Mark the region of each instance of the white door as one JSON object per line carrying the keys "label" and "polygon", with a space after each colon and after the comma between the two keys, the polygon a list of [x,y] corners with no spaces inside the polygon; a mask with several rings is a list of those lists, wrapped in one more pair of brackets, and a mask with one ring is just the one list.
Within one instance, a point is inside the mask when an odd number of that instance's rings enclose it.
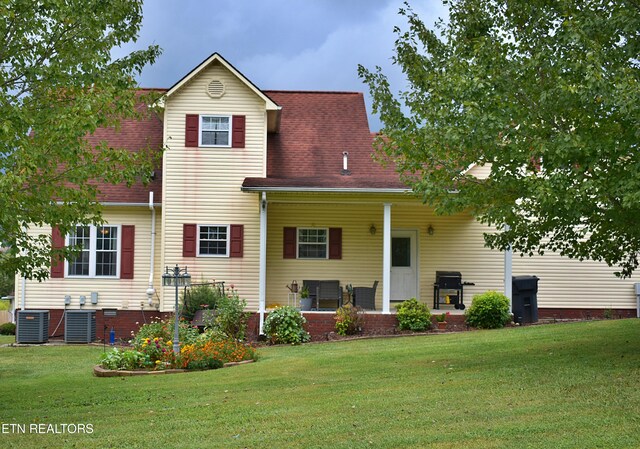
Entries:
{"label": "white door", "polygon": [[417,296],[418,277],[417,260],[417,231],[413,230],[392,230],[391,247],[391,262],[390,301],[403,301]]}

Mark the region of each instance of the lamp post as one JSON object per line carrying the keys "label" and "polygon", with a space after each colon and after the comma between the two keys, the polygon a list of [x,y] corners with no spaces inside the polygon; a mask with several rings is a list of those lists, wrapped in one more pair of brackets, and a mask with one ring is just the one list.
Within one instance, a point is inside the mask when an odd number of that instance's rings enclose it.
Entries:
{"label": "lamp post", "polygon": [[174,331],[173,348],[174,354],[178,355],[180,351],[179,336],[179,286],[189,286],[191,283],[191,277],[186,268],[182,269],[177,265],[171,269],[165,266],[165,272],[162,276],[162,280],[163,286],[170,286],[175,285],[175,318]]}

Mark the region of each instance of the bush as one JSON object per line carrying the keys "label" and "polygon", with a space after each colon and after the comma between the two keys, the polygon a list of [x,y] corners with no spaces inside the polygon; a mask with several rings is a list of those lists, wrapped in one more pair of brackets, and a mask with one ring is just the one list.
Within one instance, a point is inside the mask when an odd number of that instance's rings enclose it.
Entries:
{"label": "bush", "polygon": [[225,296],[225,292],[217,285],[206,284],[195,284],[182,293],[182,299],[183,305],[182,316],[189,321],[193,320],[196,310],[205,309],[213,310],[217,308],[219,300]]}
{"label": "bush", "polygon": [[248,321],[250,314],[244,311],[247,302],[243,299],[240,299],[236,290],[232,288],[227,291],[229,293],[217,299],[217,308],[204,314],[205,327],[206,327],[224,335],[233,340],[244,341],[246,337]]}
{"label": "bush", "polygon": [[402,330],[423,331],[428,329],[432,326],[431,319],[431,314],[426,304],[420,303],[416,298],[412,298],[405,301],[397,307],[397,317],[399,324],[399,328]]}
{"label": "bush", "polygon": [[99,364],[105,369],[118,370],[134,370],[142,367],[142,363],[144,359],[144,354],[134,350],[119,350],[118,348],[114,348],[111,352],[102,354]]}
{"label": "bush", "polygon": [[364,310],[359,307],[352,307],[351,305],[347,305],[338,309],[334,318],[336,321],[335,328],[337,333],[344,336],[351,335],[361,332],[364,322]]}
{"label": "bush", "polygon": [[270,312],[264,323],[263,329],[266,335],[272,344],[298,344],[306,342],[310,340],[310,336],[305,330],[303,326],[306,322],[304,316],[295,308],[291,306],[282,306]]}
{"label": "bush", "polygon": [[[162,321],[153,321],[142,326],[140,328],[130,343],[138,350],[147,339],[153,340],[156,339],[161,339],[166,343],[173,341],[175,320],[171,315],[170,317]],[[196,341],[199,335],[198,330],[185,321],[180,321],[179,326],[179,340],[181,345],[190,344]]]}
{"label": "bush", "polygon": [[16,326],[14,323],[8,322],[0,325],[0,335],[15,335],[16,331]]}
{"label": "bush", "polygon": [[495,291],[490,291],[477,295],[473,297],[472,303],[465,313],[466,321],[469,326],[485,329],[490,329],[501,328],[511,320],[511,316],[509,312],[509,299],[504,295]]}

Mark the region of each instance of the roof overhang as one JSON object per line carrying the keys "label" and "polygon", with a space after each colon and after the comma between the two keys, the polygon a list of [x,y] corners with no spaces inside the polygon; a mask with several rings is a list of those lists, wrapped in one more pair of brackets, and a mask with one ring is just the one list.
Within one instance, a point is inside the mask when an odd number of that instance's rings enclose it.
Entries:
{"label": "roof overhang", "polygon": [[295,193],[299,192],[320,193],[356,193],[379,194],[402,194],[411,193],[412,189],[392,188],[355,188],[333,187],[269,187],[251,186],[253,187],[242,187],[241,190],[247,192],[284,192]]}

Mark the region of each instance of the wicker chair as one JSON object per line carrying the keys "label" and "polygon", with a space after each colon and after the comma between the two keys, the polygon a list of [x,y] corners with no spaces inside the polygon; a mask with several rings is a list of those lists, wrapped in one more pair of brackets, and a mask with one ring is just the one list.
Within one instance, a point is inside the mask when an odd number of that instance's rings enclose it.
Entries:
{"label": "wicker chair", "polygon": [[316,292],[317,310],[320,310],[320,301],[336,301],[336,309],[342,306],[343,289],[340,285],[340,282],[337,280],[333,281],[333,280],[328,281],[320,280]]}
{"label": "wicker chair", "polygon": [[355,306],[359,307],[363,309],[371,310],[375,310],[375,299],[378,282],[377,280],[373,283],[373,287],[353,287],[354,301]]}

